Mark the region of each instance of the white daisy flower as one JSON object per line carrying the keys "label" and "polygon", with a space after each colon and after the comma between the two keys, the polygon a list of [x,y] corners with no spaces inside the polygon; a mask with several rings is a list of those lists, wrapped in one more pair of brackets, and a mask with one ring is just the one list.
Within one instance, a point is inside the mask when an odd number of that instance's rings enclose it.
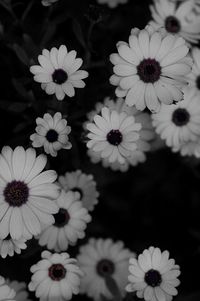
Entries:
{"label": "white daisy flower", "polygon": [[17,280],[12,281],[8,279],[6,279],[6,284],[12,289],[16,292],[15,300],[18,301],[31,301],[28,297],[28,293],[27,291],[26,284],[25,282],[21,282],[15,281]]}
{"label": "white daisy flower", "polygon": [[49,6],[58,1],[59,0],[42,0],[42,5],[45,6]]}
{"label": "white daisy flower", "polygon": [[54,170],[42,171],[46,164],[47,160],[46,156],[42,155],[36,156],[35,150],[31,148],[24,150],[24,148],[19,146],[13,150],[8,146],[4,146],[0,155],[0,239],[5,239],[9,234],[13,240],[18,240],[23,237],[26,239],[30,239],[33,235],[38,235],[41,231],[41,224],[51,225],[54,221],[53,214],[58,213],[58,208],[56,204],[53,200],[58,197],[60,190],[58,186],[54,182],[58,176]]}
{"label": "white daisy flower", "polygon": [[10,235],[8,235],[5,239],[1,240],[0,238],[0,255],[2,258],[6,258],[8,256],[13,256],[15,252],[16,253],[19,254],[21,253],[21,250],[23,250],[27,248],[26,241],[26,239],[22,238],[15,240],[10,237]]}
{"label": "white daisy flower", "polygon": [[141,129],[141,124],[136,122],[134,117],[129,115],[124,112],[119,113],[115,110],[111,110],[107,107],[103,107],[101,111],[101,115],[95,115],[93,123],[88,123],[87,128],[89,132],[86,136],[90,139],[87,143],[87,147],[92,150],[101,154],[101,158],[108,158],[108,161],[112,163],[117,161],[122,164],[125,163],[126,158],[130,156],[133,151],[137,149],[137,141],[140,137],[139,132]]}
{"label": "white daisy flower", "polygon": [[194,89],[199,93],[200,91],[200,49],[197,48],[197,47],[193,47],[195,48],[192,48],[191,53],[193,60],[193,65],[191,73],[190,72],[188,76],[189,82],[189,86]]}
{"label": "white daisy flower", "polygon": [[74,50],[68,52],[68,51],[65,45],[61,45],[58,49],[54,47],[50,50],[45,49],[42,51],[42,55],[39,55],[38,58],[40,65],[35,65],[30,67],[30,72],[34,74],[34,81],[41,83],[41,87],[45,90],[48,95],[55,94],[58,100],[63,100],[66,94],[67,96],[72,97],[76,94],[74,88],[84,88],[85,84],[83,81],[84,78],[88,77],[88,72],[81,70],[77,70],[82,66],[83,60],[79,58],[76,58],[77,52]]}
{"label": "white daisy flower", "polygon": [[171,146],[174,151],[180,148],[180,145],[188,141],[195,141],[200,134],[200,105],[199,98],[194,92],[194,90],[190,89],[185,89],[184,93],[184,97],[182,101],[176,104],[173,104],[169,106],[162,104],[160,112],[155,114],[152,114],[153,124],[155,127],[156,131],[166,143],[170,148]]}
{"label": "white daisy flower", "polygon": [[131,253],[128,249],[124,248],[124,245],[122,241],[114,242],[110,239],[97,239],[91,238],[88,243],[80,248],[80,253],[77,257],[81,269],[84,273],[84,276],[81,280],[80,292],[87,295],[95,300],[101,300],[101,295],[103,295],[107,298],[111,299],[112,295],[106,285],[105,278],[110,277],[114,279],[119,289],[122,296],[126,295],[125,294],[125,286],[127,282],[128,272],[128,263],[130,258],[134,256],[134,253]]}
{"label": "white daisy flower", "polygon": [[194,1],[190,0],[183,2],[178,5],[174,2],[167,0],[154,0],[154,5],[150,5],[150,9],[152,13],[152,18],[155,20],[150,23],[155,29],[162,27],[164,27],[167,33],[176,34],[179,36],[182,36],[185,40],[191,43],[197,43],[200,38],[200,17],[196,16],[194,18],[193,8],[194,10]]}
{"label": "white daisy flower", "polygon": [[153,112],[159,112],[161,103],[170,104],[174,101],[180,101],[182,98],[182,87],[187,84],[186,76],[191,70],[192,60],[188,55],[189,49],[183,38],[168,34],[163,36],[163,32],[158,32],[152,31],[152,27],[148,26],[143,30],[134,29],[129,37],[129,43],[121,42],[117,44],[118,53],[115,53],[110,56],[111,63],[115,65],[113,69],[114,73],[110,79],[111,84],[117,86],[116,93],[117,97],[125,97],[125,101],[128,106],[133,106],[135,105],[138,110],[144,110],[146,107]]}
{"label": "white daisy flower", "polygon": [[41,255],[42,259],[36,264],[32,266],[30,270],[33,274],[31,281],[28,286],[30,291],[35,291],[36,297],[40,298],[40,300],[47,301],[63,301],[70,300],[73,294],[77,295],[79,292],[80,283],[80,279],[83,275],[82,271],[79,268],[76,263],[77,261],[76,259],[70,258],[68,253],[55,253],[53,254],[48,251],[43,251]]}
{"label": "white daisy flower", "polygon": [[36,128],[36,133],[32,134],[30,138],[33,142],[32,141],[32,146],[38,148],[36,147],[41,147],[43,146],[46,153],[51,155],[52,156],[57,156],[57,151],[61,149],[70,149],[72,146],[70,142],[69,143],[69,138],[68,136],[71,131],[71,127],[67,125],[67,121],[66,119],[62,119],[62,116],[60,112],[56,112],[53,117],[49,114],[48,113],[44,114],[43,118],[38,117],[36,120],[37,127]]}
{"label": "white daisy flower", "polygon": [[16,301],[15,296],[16,295],[15,291],[8,286],[5,282],[5,280],[1,275],[0,277],[0,301]]}
{"label": "white daisy flower", "polygon": [[53,249],[57,252],[62,251],[66,251],[69,245],[75,245],[78,239],[81,239],[85,237],[85,230],[87,226],[87,223],[91,221],[91,217],[88,213],[87,209],[83,208],[82,202],[79,199],[79,193],[70,191],[66,192],[63,189],[61,193],[56,201],[59,209],[58,213],[54,215],[55,221],[53,225],[49,227],[44,229],[40,236],[39,243],[42,247],[46,245],[49,250]]}
{"label": "white daisy flower", "polygon": [[175,265],[174,259],[169,259],[169,252],[167,251],[162,252],[159,248],[150,247],[150,248],[143,251],[143,253],[138,256],[138,259],[132,258],[130,260],[129,270],[130,274],[128,277],[129,283],[126,287],[127,292],[136,292],[137,298],[142,298],[147,301],[171,301],[173,297],[178,294],[176,287],[181,283],[177,278],[180,274],[180,270],[178,265]]}
{"label": "white daisy flower", "polygon": [[58,181],[60,185],[66,192],[70,190],[76,192],[80,193],[80,199],[83,205],[87,210],[92,211],[97,203],[98,203],[98,200],[99,194],[96,188],[96,183],[92,174],[89,175],[84,173],[80,170],[75,170],[77,171],[70,172],[66,172],[64,176],[59,176]]}
{"label": "white daisy flower", "polygon": [[124,4],[128,2],[128,0],[98,0],[96,1],[100,4],[107,4],[110,8],[114,8],[118,6],[120,4]]}

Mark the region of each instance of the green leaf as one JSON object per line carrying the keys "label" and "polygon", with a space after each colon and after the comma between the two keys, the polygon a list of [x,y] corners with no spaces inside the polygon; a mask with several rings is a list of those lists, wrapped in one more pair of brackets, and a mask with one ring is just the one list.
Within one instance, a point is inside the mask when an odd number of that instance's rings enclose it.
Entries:
{"label": "green leaf", "polygon": [[122,297],[117,284],[115,280],[112,277],[108,276],[105,279],[105,281],[106,285],[110,292],[113,296],[114,297],[113,300],[117,301],[121,301],[122,299]]}

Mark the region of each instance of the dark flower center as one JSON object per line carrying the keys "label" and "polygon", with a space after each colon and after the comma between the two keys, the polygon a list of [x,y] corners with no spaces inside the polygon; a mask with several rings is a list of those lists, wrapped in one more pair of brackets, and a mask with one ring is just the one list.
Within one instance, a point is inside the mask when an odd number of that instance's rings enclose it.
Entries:
{"label": "dark flower center", "polygon": [[152,269],[147,272],[146,273],[144,279],[146,283],[150,286],[154,287],[159,286],[162,281],[161,274],[156,270]]}
{"label": "dark flower center", "polygon": [[111,130],[107,135],[107,141],[111,144],[115,146],[118,146],[122,141],[123,137],[120,131],[118,130]]}
{"label": "dark flower center", "polygon": [[24,204],[28,201],[29,191],[28,186],[23,182],[14,180],[14,181],[11,182],[7,184],[6,188],[4,189],[4,193],[5,201],[11,206],[15,207],[19,207]]}
{"label": "dark flower center", "polygon": [[80,195],[80,201],[83,197],[83,193],[82,189],[78,188],[80,187],[75,187],[72,189],[70,189],[74,192],[78,192]]}
{"label": "dark flower center", "polygon": [[173,33],[178,33],[180,31],[181,27],[179,20],[176,17],[172,16],[168,16],[165,21],[165,28],[168,32]]}
{"label": "dark flower center", "polygon": [[66,270],[62,264],[53,264],[49,269],[49,273],[48,273],[50,278],[55,281],[59,281],[63,279],[64,277],[65,279],[66,271]]}
{"label": "dark flower center", "polygon": [[196,86],[200,91],[200,74],[196,79]]}
{"label": "dark flower center", "polygon": [[56,69],[52,75],[53,82],[55,82],[55,83],[60,85],[66,82],[68,78],[68,77],[67,73],[62,69]]}
{"label": "dark flower center", "polygon": [[64,227],[67,223],[68,225],[69,219],[70,221],[70,216],[67,210],[63,208],[60,208],[58,212],[58,213],[53,215],[55,220],[54,226],[58,227],[59,228]]}
{"label": "dark flower center", "polygon": [[57,141],[58,137],[58,133],[53,129],[51,129],[47,132],[46,136],[46,140],[47,138],[48,142],[52,143]]}
{"label": "dark flower center", "polygon": [[137,67],[137,73],[142,81],[146,83],[153,83],[159,80],[161,73],[161,68],[159,63],[154,59],[147,58],[149,59],[144,59]]}
{"label": "dark flower center", "polygon": [[179,108],[173,112],[172,119],[173,123],[177,126],[182,126],[186,125],[189,121],[190,119],[190,115],[186,109],[182,108]]}
{"label": "dark flower center", "polygon": [[96,268],[97,272],[101,277],[105,277],[110,276],[113,274],[115,269],[114,264],[111,260],[107,259],[103,259],[101,260],[100,260],[97,264]]}

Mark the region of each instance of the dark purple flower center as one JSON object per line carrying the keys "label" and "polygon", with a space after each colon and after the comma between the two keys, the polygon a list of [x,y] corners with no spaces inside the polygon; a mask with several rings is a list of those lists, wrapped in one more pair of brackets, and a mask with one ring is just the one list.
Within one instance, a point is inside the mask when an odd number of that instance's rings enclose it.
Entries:
{"label": "dark purple flower center", "polygon": [[47,132],[46,136],[46,140],[47,138],[48,142],[52,143],[57,141],[58,137],[58,135],[57,131],[53,130],[55,129],[51,129]]}
{"label": "dark purple flower center", "polygon": [[161,274],[156,270],[152,269],[147,272],[146,273],[144,279],[146,283],[150,286],[154,287],[159,286],[162,281]]}
{"label": "dark purple flower center", "polygon": [[123,137],[120,131],[118,130],[111,130],[107,135],[107,141],[111,144],[115,146],[118,146],[122,141]]}
{"label": "dark purple flower center", "polygon": [[60,85],[66,82],[68,78],[68,77],[67,73],[62,69],[56,69],[52,75],[53,82],[55,82],[55,83]]}
{"label": "dark purple flower center", "polygon": [[196,79],[196,86],[200,91],[200,74]]}
{"label": "dark purple flower center", "polygon": [[29,194],[29,190],[27,185],[24,182],[15,180],[7,184],[6,188],[4,189],[4,193],[5,201],[11,206],[15,207],[19,207],[24,204],[28,201]]}
{"label": "dark purple flower center", "polygon": [[63,208],[60,208],[58,212],[58,213],[53,215],[55,220],[54,226],[58,227],[59,228],[64,227],[67,223],[68,225],[69,219],[70,221],[70,216],[67,210]]}
{"label": "dark purple flower center", "polygon": [[146,83],[153,83],[159,80],[161,73],[161,68],[159,63],[154,59],[147,58],[149,59],[144,59],[137,67],[137,73],[142,81]]}
{"label": "dark purple flower center", "polygon": [[78,188],[80,187],[75,187],[72,189],[70,189],[74,192],[78,192],[80,195],[80,201],[83,197],[83,193],[82,189]]}
{"label": "dark purple flower center", "polygon": [[96,268],[97,272],[101,277],[105,277],[110,276],[114,273],[115,268],[114,264],[111,260],[107,259],[103,259],[101,260],[100,260],[97,264]]}
{"label": "dark purple flower center", "polygon": [[186,125],[189,121],[190,119],[190,115],[186,109],[182,108],[180,108],[176,109],[173,113],[172,118],[173,123],[177,126],[182,126]]}
{"label": "dark purple flower center", "polygon": [[50,278],[55,281],[59,281],[63,279],[64,277],[65,279],[66,271],[66,270],[62,264],[54,264],[49,268],[49,272],[48,273]]}
{"label": "dark purple flower center", "polygon": [[168,32],[173,33],[178,33],[180,31],[181,27],[179,20],[176,17],[172,16],[168,16],[165,21],[165,28]]}

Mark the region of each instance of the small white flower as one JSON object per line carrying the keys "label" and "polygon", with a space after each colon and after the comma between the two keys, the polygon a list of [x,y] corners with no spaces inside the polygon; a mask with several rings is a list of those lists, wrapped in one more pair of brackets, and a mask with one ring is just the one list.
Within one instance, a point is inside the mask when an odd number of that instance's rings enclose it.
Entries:
{"label": "small white flower", "polygon": [[0,301],[16,301],[15,296],[16,295],[15,291],[8,286],[5,282],[5,280],[1,275],[0,277]]}
{"label": "small white flower", "polygon": [[49,6],[58,1],[59,0],[42,0],[42,5],[45,6]]}
{"label": "small white flower", "polygon": [[139,138],[139,132],[141,129],[141,124],[136,122],[134,117],[129,115],[124,112],[119,113],[115,110],[111,110],[107,107],[103,107],[101,111],[101,115],[95,115],[93,123],[88,123],[86,126],[89,132],[86,136],[90,139],[87,143],[87,147],[92,150],[96,152],[101,154],[101,158],[108,158],[109,162],[113,163],[117,161],[122,164],[125,163],[126,158],[130,156],[133,151],[137,149],[137,143],[136,143]]}
{"label": "small white flower", "polygon": [[88,243],[80,248],[80,252],[77,258],[81,269],[84,273],[84,277],[81,279],[81,283],[80,292],[87,295],[97,301],[101,299],[101,295],[103,295],[107,298],[111,299],[112,295],[106,285],[105,280],[106,277],[110,277],[115,280],[118,287],[122,296],[126,295],[125,294],[125,286],[127,282],[128,272],[128,263],[130,258],[134,256],[134,253],[131,253],[128,249],[124,248],[124,245],[122,241],[114,242],[110,239],[97,239],[91,238]]}
{"label": "small white flower", "polygon": [[17,240],[12,239],[10,236],[9,234],[8,237],[2,240],[0,238],[0,255],[2,258],[6,258],[8,256],[13,256],[14,254],[15,253],[20,254],[22,249],[23,250],[26,249],[26,240],[23,238],[21,238]]}
{"label": "small white flower", "polygon": [[66,172],[64,176],[59,176],[58,181],[61,186],[66,192],[70,190],[76,192],[80,193],[80,199],[83,205],[87,210],[91,211],[95,208],[94,207],[98,202],[99,193],[97,192],[96,185],[93,175],[89,175],[84,173],[80,170],[75,170],[77,171],[70,172]]}
{"label": "small white flower", "polygon": [[53,249],[57,252],[62,251],[66,251],[69,245],[75,245],[78,239],[81,239],[85,237],[85,230],[87,226],[87,223],[91,221],[91,217],[88,213],[87,209],[83,208],[82,202],[79,199],[79,193],[70,191],[66,192],[63,189],[61,193],[56,201],[59,209],[58,213],[54,215],[55,221],[53,225],[49,227],[44,229],[40,236],[39,243],[42,247],[46,245],[49,250]]}
{"label": "small white flower", "polygon": [[110,8],[114,8],[118,6],[120,4],[124,4],[128,2],[128,0],[98,0],[96,1],[100,4],[107,4]]}
{"label": "small white flower", "polygon": [[68,136],[71,131],[71,127],[67,125],[67,121],[66,119],[62,119],[62,116],[60,112],[56,112],[53,117],[49,114],[48,113],[44,114],[43,118],[38,117],[36,120],[37,127],[36,128],[36,133],[32,134],[30,138],[33,142],[32,141],[32,146],[38,148],[36,147],[41,147],[43,146],[46,153],[51,155],[52,156],[57,156],[57,151],[61,149],[70,149],[72,146],[70,142],[69,143],[69,138]]}
{"label": "small white flower", "polygon": [[59,186],[52,182],[56,181],[57,176],[56,172],[52,170],[42,171],[46,165],[47,159],[45,155],[40,155],[36,158],[36,153],[34,149],[30,148],[26,150],[22,147],[16,147],[13,151],[10,147],[6,146],[2,149],[0,156],[0,239],[5,239],[9,234],[14,241],[22,238],[29,239],[34,235],[40,234],[41,230],[41,224],[51,225],[54,221],[52,214],[59,212],[56,204],[53,200],[58,197],[60,191]]}
{"label": "small white flower", "polygon": [[152,114],[153,121],[153,125],[155,126],[157,132],[166,143],[170,148],[171,146],[174,151],[179,149],[182,143],[189,141],[195,141],[200,134],[200,106],[199,97],[195,94],[193,89],[185,89],[184,93],[184,97],[182,101],[176,104],[173,104],[169,106],[163,104],[159,113],[156,114]]}
{"label": "small white flower", "polygon": [[55,253],[53,254],[48,251],[43,251],[41,255],[42,259],[36,264],[32,266],[30,270],[33,274],[31,281],[28,286],[30,291],[35,291],[36,297],[40,298],[40,300],[47,301],[63,301],[70,300],[73,294],[77,295],[79,293],[80,281],[80,277],[84,276],[79,268],[76,263],[76,259],[70,258],[68,253]]}
{"label": "small white flower", "polygon": [[152,18],[155,20],[150,23],[155,29],[162,27],[164,27],[167,33],[176,34],[179,36],[182,36],[185,40],[191,43],[197,43],[200,38],[200,16],[194,16],[193,10],[194,8],[194,0],[188,0],[183,2],[178,5],[176,3],[169,0],[154,0],[154,5],[149,5],[152,13]]}
{"label": "small white flower", "polygon": [[128,106],[135,106],[139,110],[144,110],[146,107],[153,112],[159,112],[161,103],[170,104],[174,101],[180,101],[182,98],[182,87],[186,85],[187,83],[186,75],[191,71],[192,60],[188,55],[189,49],[183,38],[175,36],[171,34],[163,35],[163,33],[159,31],[153,31],[151,26],[147,26],[144,30],[133,29],[132,33],[129,37],[129,43],[121,42],[117,44],[118,53],[115,53],[110,56],[111,63],[115,65],[113,69],[114,73],[110,79],[111,84],[117,86],[116,93],[117,97],[125,97],[125,101]]}
{"label": "small white flower", "polygon": [[200,49],[196,48],[198,47],[193,47],[195,48],[192,48],[191,53],[193,60],[193,65],[191,73],[188,76],[189,82],[189,86],[194,89],[199,93],[200,91]]}
{"label": "small white flower", "polygon": [[125,289],[129,292],[136,292],[138,298],[142,298],[147,301],[171,301],[173,296],[177,295],[177,291],[176,287],[181,283],[177,278],[180,274],[180,269],[178,265],[175,265],[174,259],[169,259],[169,252],[167,251],[162,252],[159,248],[150,247],[150,248],[143,251],[143,253],[138,256],[138,260],[134,258],[131,258],[129,268],[130,275],[128,277],[129,283]]}
{"label": "small white flower", "polygon": [[58,100],[63,100],[66,94],[67,96],[72,97],[76,94],[74,88],[84,88],[85,84],[82,79],[86,78],[88,76],[88,72],[81,70],[77,70],[82,66],[83,60],[79,58],[76,58],[77,52],[74,50],[68,52],[68,51],[65,45],[61,45],[58,49],[54,47],[50,50],[44,49],[41,55],[38,56],[38,60],[41,65],[35,65],[30,67],[30,72],[34,74],[34,80],[42,84],[41,87],[45,90],[48,95],[55,94]]}
{"label": "small white flower", "polygon": [[32,300],[28,299],[28,294],[26,284],[25,282],[19,282],[15,280],[13,281],[8,280],[10,279],[6,279],[6,284],[16,292],[15,300],[18,301],[30,301]]}

